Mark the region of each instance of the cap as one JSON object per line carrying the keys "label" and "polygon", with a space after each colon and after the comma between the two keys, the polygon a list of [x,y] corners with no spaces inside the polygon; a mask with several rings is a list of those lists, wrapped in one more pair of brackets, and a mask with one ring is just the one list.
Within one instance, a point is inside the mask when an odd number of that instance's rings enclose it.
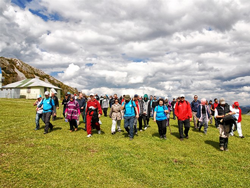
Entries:
{"label": "cap", "polygon": [[44,95],[49,95],[49,92],[47,91],[45,91]]}
{"label": "cap", "polygon": [[225,104],[225,99],[224,98],[220,98],[219,103],[221,104]]}
{"label": "cap", "polygon": [[130,100],[130,95],[125,95],[124,99],[126,100]]}
{"label": "cap", "polygon": [[37,95],[37,98],[41,98],[42,96],[41,95]]}
{"label": "cap", "polygon": [[94,96],[94,93],[92,93],[88,96]]}
{"label": "cap", "polygon": [[135,93],[134,97],[138,97],[137,93],[136,95]]}
{"label": "cap", "polygon": [[67,95],[70,95],[72,93],[68,92],[67,91]]}
{"label": "cap", "polygon": [[238,102],[234,102],[234,106],[235,106],[239,107],[239,103]]}
{"label": "cap", "polygon": [[181,94],[180,97],[184,97],[185,99],[185,95],[183,94]]}

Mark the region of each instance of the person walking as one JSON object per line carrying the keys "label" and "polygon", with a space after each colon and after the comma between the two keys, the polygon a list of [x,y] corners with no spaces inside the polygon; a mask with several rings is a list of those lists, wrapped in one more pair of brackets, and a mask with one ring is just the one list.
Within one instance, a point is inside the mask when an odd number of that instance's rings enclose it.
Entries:
{"label": "person walking", "polygon": [[[56,97],[57,92],[53,89],[51,91],[51,97],[54,101],[56,109],[58,110],[59,108],[59,103],[57,95]],[[53,115],[56,113],[52,113],[52,120],[53,122],[56,118],[56,115]]]}
{"label": "person walking", "polygon": [[[85,98],[84,98],[82,93],[79,93],[79,95],[78,99],[75,100],[78,102],[80,110],[80,113],[82,117],[84,123],[85,113],[85,108],[86,102]],[[80,121],[80,117],[78,120]],[[85,124],[85,128],[86,130],[86,126]]]}
{"label": "person walking", "polygon": [[197,127],[197,118],[196,113],[197,115],[198,106],[199,106],[201,102],[198,100],[198,96],[196,95],[195,94],[194,99],[191,103],[192,114],[193,118],[194,126],[195,129],[198,129],[199,124]]}
{"label": "person walking", "polygon": [[175,114],[175,110],[174,112],[175,108],[176,100],[174,97],[173,100],[171,103],[173,115],[173,119],[175,120],[176,119]]}
{"label": "person walking", "polygon": [[122,116],[121,109],[121,105],[119,104],[119,100],[117,97],[114,102],[115,102],[111,107],[109,117],[112,119],[111,134],[115,134],[116,132],[116,125],[117,123],[117,128],[118,132],[121,132],[121,128],[120,128]]}
{"label": "person walking", "polygon": [[169,111],[168,108],[164,105],[164,101],[163,99],[159,99],[158,101],[158,105],[155,107],[154,112],[154,120],[157,124],[158,125],[158,129],[159,135],[161,139],[166,139],[166,134],[167,130],[166,128],[167,122],[167,118],[166,114],[170,112]]}
{"label": "person walking", "polygon": [[[238,102],[233,102],[235,103],[231,106],[230,107],[230,111],[234,114],[232,115],[236,118],[237,122],[236,121],[237,125],[237,131],[240,138],[244,138],[243,134],[242,133],[241,123],[242,119],[242,112]],[[232,136],[234,135],[233,128],[230,134]]]}
{"label": "person walking", "polygon": [[101,106],[105,117],[107,117],[107,112],[109,105],[109,100],[106,94],[105,94],[102,100],[102,102]]}
{"label": "person walking", "polygon": [[35,130],[39,130],[40,128],[39,120],[43,117],[42,114],[43,114],[43,110],[38,108],[38,107],[42,101],[42,97],[43,96],[39,95],[38,94],[37,99],[34,103],[34,104],[32,105],[37,106],[36,111],[36,119],[35,117],[36,126]]}
{"label": "person walking", "polygon": [[228,151],[228,142],[229,134],[231,130],[231,124],[229,124],[223,121],[224,117],[228,116],[226,115],[230,115],[234,114],[230,112],[230,106],[226,103],[224,98],[220,98],[219,103],[219,104],[215,110],[215,116],[218,122],[219,126],[219,135],[220,133],[219,142],[219,146],[221,151]]}
{"label": "person walking", "polygon": [[65,112],[66,106],[69,100],[70,92],[67,92],[65,95],[65,96],[62,102],[63,108],[63,115],[65,119]]}
{"label": "person walking", "polygon": [[214,103],[211,108],[211,112],[214,117],[215,125],[216,128],[219,128],[219,125],[217,120],[214,114],[215,114],[215,110],[218,106],[219,105],[218,100],[216,97],[214,100]]}
{"label": "person walking", "polygon": [[201,127],[204,126],[204,134],[207,134],[208,124],[208,122],[210,118],[210,109],[208,105],[206,105],[206,99],[202,98],[204,99],[201,99],[201,103],[198,107],[196,116],[197,116],[199,123],[200,121],[199,131],[201,131]]}
{"label": "person walking", "polygon": [[70,132],[75,131],[73,130],[77,131],[78,126],[77,124],[77,120],[79,120],[79,117],[81,113],[80,110],[79,103],[75,100],[75,96],[73,95],[70,96],[70,101],[67,103],[65,112],[66,116],[67,121],[68,120],[70,127]]}
{"label": "person walking", "polygon": [[148,96],[149,95],[145,94],[143,99],[142,102],[141,111],[141,115],[138,120],[139,120],[139,130],[142,131],[142,119],[144,123],[144,130],[146,130],[149,125],[150,115],[151,112],[150,101],[148,98]]}
{"label": "person walking", "polygon": [[44,93],[45,97],[40,104],[39,103],[38,110],[44,109],[43,110],[43,115],[42,119],[44,122],[45,123],[44,134],[47,134],[50,127],[50,131],[54,130],[53,129],[53,125],[50,123],[50,119],[52,114],[52,112],[55,117],[56,115],[56,109],[55,104],[53,99],[49,97],[49,92],[47,91]]}
{"label": "person walking", "polygon": [[134,119],[139,117],[139,114],[137,109],[136,106],[135,102],[130,99],[130,95],[125,95],[124,101],[121,108],[123,110],[124,108],[124,127],[127,132],[128,132],[130,140],[133,140],[134,136]]}
{"label": "person walking", "polygon": [[102,110],[100,104],[96,98],[95,100],[95,96],[92,92],[90,95],[90,99],[87,103],[86,112],[87,116],[86,120],[87,128],[87,137],[91,137],[92,135],[92,127],[97,129],[99,135],[100,134],[101,134],[100,126],[99,122],[99,118],[100,118],[102,114]]}
{"label": "person walking", "polygon": [[185,96],[186,95],[182,94],[180,96],[180,101],[175,104],[175,113],[178,119],[178,124],[180,139],[182,142],[184,137],[183,132],[183,124],[185,128],[184,132],[185,136],[188,140],[189,136],[188,134],[189,132],[190,126],[190,122],[192,119],[192,111],[189,102],[185,100]]}

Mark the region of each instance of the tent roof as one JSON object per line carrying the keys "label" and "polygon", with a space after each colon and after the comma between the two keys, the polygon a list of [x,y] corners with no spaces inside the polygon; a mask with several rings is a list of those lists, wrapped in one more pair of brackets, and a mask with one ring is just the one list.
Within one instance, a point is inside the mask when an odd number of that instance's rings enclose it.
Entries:
{"label": "tent roof", "polygon": [[60,89],[60,90],[62,89],[58,87],[51,84],[38,79],[39,78],[35,78],[31,79],[26,79],[16,82],[3,86],[3,88],[18,88],[35,87],[44,87],[51,88]]}

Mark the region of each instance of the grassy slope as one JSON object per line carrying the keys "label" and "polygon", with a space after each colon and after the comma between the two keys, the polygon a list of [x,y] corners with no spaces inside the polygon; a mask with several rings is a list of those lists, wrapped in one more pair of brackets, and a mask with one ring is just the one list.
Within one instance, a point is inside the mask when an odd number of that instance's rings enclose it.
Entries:
{"label": "grassy slope", "polygon": [[[125,133],[110,134],[111,121],[110,118],[101,117],[103,134],[98,136],[95,130],[92,138],[86,138],[86,132],[82,130],[71,133],[69,131],[69,125],[61,119],[54,121],[55,131],[43,136],[43,130],[34,131],[35,125],[34,121],[35,115],[34,107],[32,105],[33,101],[27,100],[0,99],[0,138],[0,187],[238,187],[249,187],[249,168],[250,170],[249,160],[250,148],[249,146],[250,116],[243,116],[242,127],[246,139],[240,139],[238,136],[230,137],[229,142],[229,152],[220,152],[218,149],[218,131],[214,126],[210,126],[207,135],[197,131],[190,130],[190,139],[185,139],[182,143],[178,138],[177,122],[171,119],[171,127],[173,135],[170,135],[168,128],[167,140],[160,140],[157,133],[157,126],[151,119],[150,124],[150,128],[136,136],[134,140],[130,141]],[[60,108],[59,113],[63,113]],[[79,126],[82,128],[83,124]],[[44,127],[43,123],[40,124]]]}

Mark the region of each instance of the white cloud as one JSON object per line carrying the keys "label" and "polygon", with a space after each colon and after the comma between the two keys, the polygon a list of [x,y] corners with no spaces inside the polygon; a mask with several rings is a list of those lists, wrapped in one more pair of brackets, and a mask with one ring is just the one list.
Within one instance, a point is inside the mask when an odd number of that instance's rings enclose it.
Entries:
{"label": "white cloud", "polygon": [[[249,95],[249,89],[250,55],[249,51],[250,41],[248,36],[250,31],[250,1],[221,1],[209,0],[185,1],[175,0],[167,1],[161,0],[125,1],[121,0],[93,1],[76,1],[66,0],[62,1],[38,0],[27,2],[25,8],[21,8],[7,0],[0,1],[0,19],[1,23],[0,34],[0,55],[7,57],[16,57],[31,65],[41,69],[48,73],[59,72],[57,78],[69,85],[88,92],[114,94],[137,94],[142,95],[146,93],[161,96],[175,97],[184,92],[190,101],[194,94],[211,99],[222,96],[231,102],[237,100],[243,104],[250,104],[245,98]],[[38,16],[31,13],[29,9],[38,11],[48,18],[47,22]]]}

